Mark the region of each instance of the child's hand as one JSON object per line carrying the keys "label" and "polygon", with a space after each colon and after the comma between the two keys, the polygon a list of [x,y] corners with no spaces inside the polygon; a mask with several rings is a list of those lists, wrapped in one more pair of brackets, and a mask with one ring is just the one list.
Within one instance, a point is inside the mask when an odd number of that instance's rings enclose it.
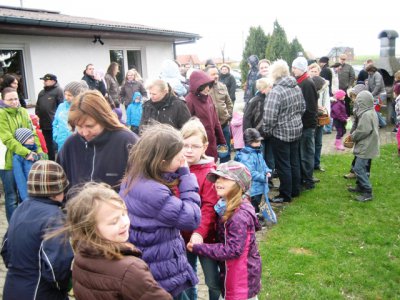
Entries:
{"label": "child's hand", "polygon": [[193,244],[194,243],[190,242],[187,244],[187,250],[190,252],[194,251],[193,250]]}
{"label": "child's hand", "polygon": [[183,154],[180,162],[180,167],[184,167],[189,168],[189,166],[185,157],[184,158]]}
{"label": "child's hand", "polygon": [[203,238],[200,234],[196,233],[193,233],[191,237],[190,242],[193,244],[202,244],[203,242]]}

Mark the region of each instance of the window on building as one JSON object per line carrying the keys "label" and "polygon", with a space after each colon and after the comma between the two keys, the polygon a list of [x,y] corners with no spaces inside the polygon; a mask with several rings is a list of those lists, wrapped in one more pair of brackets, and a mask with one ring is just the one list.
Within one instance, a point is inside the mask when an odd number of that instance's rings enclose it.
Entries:
{"label": "window on building", "polygon": [[119,64],[120,68],[120,72],[117,76],[117,79],[120,85],[123,81],[125,77],[126,71],[133,68],[137,70],[142,77],[142,70],[141,51],[139,50],[110,50],[110,62],[115,62]]}
{"label": "window on building", "polygon": [[19,97],[22,97],[23,99],[27,99],[26,79],[24,67],[23,52],[22,50],[6,49],[0,49],[0,80],[4,75],[9,74],[13,75],[17,77],[19,81],[18,90]]}

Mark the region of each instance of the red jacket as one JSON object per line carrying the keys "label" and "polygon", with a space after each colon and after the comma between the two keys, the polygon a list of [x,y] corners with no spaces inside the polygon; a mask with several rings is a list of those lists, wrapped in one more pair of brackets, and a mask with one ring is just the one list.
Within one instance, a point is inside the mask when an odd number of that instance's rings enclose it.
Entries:
{"label": "red jacket", "polygon": [[185,98],[187,105],[192,116],[198,117],[206,129],[209,145],[206,151],[206,154],[215,158],[216,162],[218,158],[217,145],[226,144],[226,143],[215,107],[211,96],[200,94],[198,90],[201,86],[208,84],[213,85],[214,80],[202,71],[194,71],[190,77],[190,92]]}
{"label": "red jacket", "polygon": [[205,243],[214,243],[216,238],[217,215],[214,209],[214,207],[217,202],[219,198],[217,194],[213,183],[212,183],[206,179],[206,175],[212,170],[216,170],[216,166],[214,162],[210,156],[208,160],[202,159],[198,164],[190,166],[190,172],[196,175],[199,186],[199,193],[201,200],[201,222],[198,228],[192,232],[185,231],[181,233],[187,245],[193,232],[199,233],[202,236]]}
{"label": "red jacket", "polygon": [[30,116],[32,123],[40,142],[43,152],[47,154],[48,152],[48,151],[45,139],[43,134],[40,128],[39,123],[39,119],[37,115],[34,115],[30,114]]}

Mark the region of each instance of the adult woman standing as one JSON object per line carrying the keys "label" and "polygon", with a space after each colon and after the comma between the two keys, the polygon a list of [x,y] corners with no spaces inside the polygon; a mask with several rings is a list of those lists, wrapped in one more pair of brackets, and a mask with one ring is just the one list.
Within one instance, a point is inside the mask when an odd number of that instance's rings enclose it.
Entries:
{"label": "adult woman standing", "polygon": [[17,91],[9,87],[2,90],[2,100],[0,100],[0,139],[6,148],[4,168],[0,170],[0,175],[5,192],[5,203],[7,220],[9,221],[17,205],[17,191],[12,168],[13,154],[16,154],[28,160],[34,161],[37,156],[34,152],[23,146],[15,137],[15,131],[19,128],[27,128],[33,131],[38,154],[43,153],[39,140],[34,130],[28,113],[26,109],[20,107]]}
{"label": "adult woman standing", "polygon": [[147,92],[143,85],[141,76],[139,74],[135,69],[129,69],[126,74],[125,79],[121,87],[120,95],[121,101],[125,106],[126,109],[132,101],[132,97],[135,92],[140,92],[143,97],[147,98]]}
{"label": "adult woman standing", "polygon": [[106,73],[105,77],[105,81],[106,81],[108,95],[110,102],[115,103],[119,102],[119,85],[118,81],[116,77],[119,72],[119,67],[118,63],[114,62],[112,62],[109,66]]}
{"label": "adult woman standing", "polygon": [[18,91],[19,84],[19,80],[18,77],[15,76],[10,74],[5,74],[2,79],[4,81],[2,81],[0,90],[2,90],[7,87],[10,87],[16,90],[18,94],[20,105],[25,108],[27,107],[26,103],[23,97]]}
{"label": "adult woman standing", "polygon": [[73,100],[70,110],[68,122],[76,133],[69,137],[66,141],[58,156],[57,160],[64,169],[66,173],[71,186],[86,182],[93,181],[104,182],[108,184],[118,191],[121,179],[123,177],[131,146],[137,142],[137,136],[120,123],[107,101],[98,91],[89,90],[81,94]]}

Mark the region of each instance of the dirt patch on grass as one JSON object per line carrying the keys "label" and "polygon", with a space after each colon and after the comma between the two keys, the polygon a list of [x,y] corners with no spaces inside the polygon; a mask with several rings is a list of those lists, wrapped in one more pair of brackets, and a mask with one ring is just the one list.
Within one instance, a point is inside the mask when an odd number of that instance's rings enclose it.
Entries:
{"label": "dirt patch on grass", "polygon": [[288,251],[291,253],[298,255],[305,255],[312,256],[313,254],[310,250],[302,248],[292,248]]}

